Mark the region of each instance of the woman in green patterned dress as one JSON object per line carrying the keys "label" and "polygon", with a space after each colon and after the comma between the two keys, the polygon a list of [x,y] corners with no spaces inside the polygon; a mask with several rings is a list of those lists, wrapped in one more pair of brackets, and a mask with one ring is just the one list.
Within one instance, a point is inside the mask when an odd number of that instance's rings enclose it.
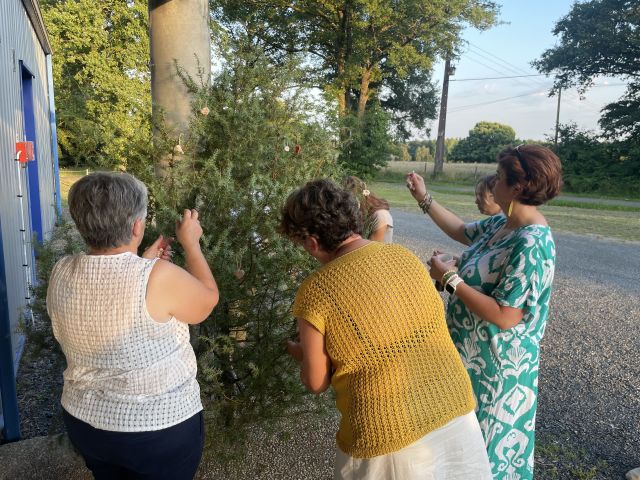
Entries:
{"label": "woman in green patterned dress", "polygon": [[431,260],[431,276],[442,283],[451,295],[447,311],[447,320],[451,335],[471,378],[477,403],[476,411],[484,436],[495,480],[533,480],[535,428],[537,400],[539,345],[545,329],[555,265],[555,245],[549,226],[537,207],[558,195],[562,184],[561,164],[557,156],[547,148],[535,145],[522,145],[504,150],[498,156],[497,182],[494,191],[495,200],[503,212],[483,220],[466,224],[458,217],[436,202],[427,191],[424,180],[415,173],[407,174],[407,185],[422,209],[444,233],[468,247],[461,256],[457,272],[435,255]]}

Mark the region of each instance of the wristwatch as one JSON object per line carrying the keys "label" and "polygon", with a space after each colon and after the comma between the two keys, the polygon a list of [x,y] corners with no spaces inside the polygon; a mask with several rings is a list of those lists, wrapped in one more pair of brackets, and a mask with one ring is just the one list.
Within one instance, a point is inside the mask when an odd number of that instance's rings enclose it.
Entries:
{"label": "wristwatch", "polygon": [[452,277],[448,281],[445,286],[445,290],[450,294],[454,294],[458,285],[463,282],[463,279],[456,274]]}

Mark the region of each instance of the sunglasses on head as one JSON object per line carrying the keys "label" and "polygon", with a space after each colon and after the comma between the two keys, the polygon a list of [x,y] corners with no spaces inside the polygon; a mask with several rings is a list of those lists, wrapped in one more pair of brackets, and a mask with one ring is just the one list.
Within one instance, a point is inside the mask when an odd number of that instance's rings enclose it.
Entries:
{"label": "sunglasses on head", "polygon": [[522,153],[518,150],[526,144],[520,144],[514,148],[515,154],[524,172],[526,177],[529,177],[529,174],[528,165]]}

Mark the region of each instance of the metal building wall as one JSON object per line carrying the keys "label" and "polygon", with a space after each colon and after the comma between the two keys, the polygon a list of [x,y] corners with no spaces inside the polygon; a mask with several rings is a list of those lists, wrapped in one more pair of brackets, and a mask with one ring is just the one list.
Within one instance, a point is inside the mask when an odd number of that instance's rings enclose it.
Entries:
{"label": "metal building wall", "polygon": [[[10,324],[14,333],[12,337],[13,354],[17,361],[23,338],[16,330],[21,315],[24,311],[29,294],[23,259],[23,239],[21,230],[22,220],[18,194],[21,189],[24,194],[24,209],[23,216],[26,227],[26,238],[30,242],[32,237],[27,196],[26,172],[19,169],[15,156],[15,142],[24,139],[24,122],[22,110],[22,76],[20,61],[34,74],[32,81],[41,214],[44,237],[47,238],[56,221],[56,195],[51,138],[51,127],[49,123],[49,106],[46,55],[42,42],[44,33],[40,24],[35,26],[40,29],[38,35],[27,11],[33,16],[40,15],[35,0],[0,0],[0,218],[4,251],[0,252],[4,257],[7,283]],[[28,244],[28,262],[33,269],[31,247]]]}

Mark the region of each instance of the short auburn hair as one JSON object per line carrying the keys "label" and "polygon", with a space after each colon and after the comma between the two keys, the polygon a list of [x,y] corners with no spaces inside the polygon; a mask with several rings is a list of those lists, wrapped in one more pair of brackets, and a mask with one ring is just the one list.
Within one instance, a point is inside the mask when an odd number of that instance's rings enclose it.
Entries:
{"label": "short auburn hair", "polygon": [[507,185],[511,186],[520,185],[522,189],[516,200],[523,204],[537,206],[543,204],[557,196],[560,192],[563,184],[562,175],[562,165],[557,155],[547,147],[532,144],[505,148],[498,156],[498,166],[505,174]]}
{"label": "short auburn hair", "polygon": [[290,194],[286,201],[281,213],[280,233],[294,241],[302,241],[309,236],[314,236],[322,247],[328,252],[334,252],[342,242],[354,234],[362,234],[363,220],[357,201],[352,193],[340,187],[328,178],[312,181]]}

